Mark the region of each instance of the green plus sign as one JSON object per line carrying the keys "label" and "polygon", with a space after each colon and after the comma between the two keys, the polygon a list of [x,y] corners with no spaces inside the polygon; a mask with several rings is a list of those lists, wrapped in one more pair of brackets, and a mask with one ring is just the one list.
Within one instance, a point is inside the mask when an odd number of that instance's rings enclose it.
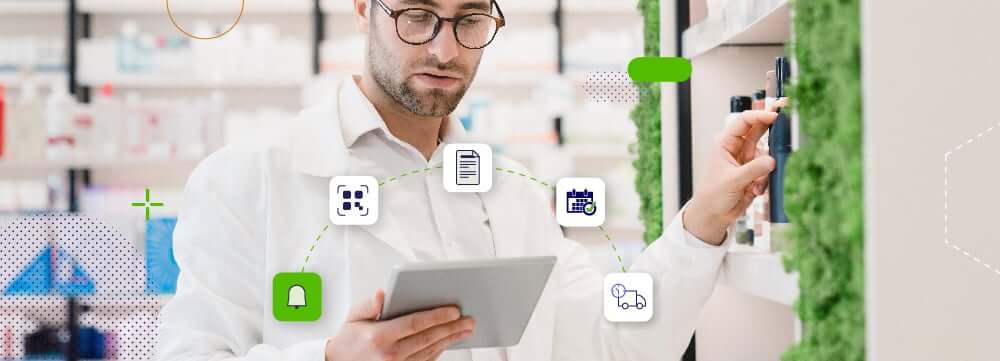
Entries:
{"label": "green plus sign", "polygon": [[150,207],[162,207],[164,204],[161,202],[150,202],[150,191],[147,187],[145,190],[145,202],[135,202],[131,203],[132,206],[137,207],[145,207],[145,219],[148,221],[150,218]]}

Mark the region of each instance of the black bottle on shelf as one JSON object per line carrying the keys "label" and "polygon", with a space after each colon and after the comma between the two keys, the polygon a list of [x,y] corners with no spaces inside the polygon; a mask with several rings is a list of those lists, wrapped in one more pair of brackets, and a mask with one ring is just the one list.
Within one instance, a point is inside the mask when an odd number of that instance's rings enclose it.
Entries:
{"label": "black bottle on shelf", "polygon": [[[778,116],[769,129],[768,143],[770,155],[776,160],[775,169],[769,176],[769,187],[770,223],[789,223],[784,206],[784,190],[785,168],[792,151],[792,135],[790,114],[782,109],[778,109]],[[785,89],[790,77],[790,66],[786,57],[776,58],[775,79],[776,98],[785,97]]]}

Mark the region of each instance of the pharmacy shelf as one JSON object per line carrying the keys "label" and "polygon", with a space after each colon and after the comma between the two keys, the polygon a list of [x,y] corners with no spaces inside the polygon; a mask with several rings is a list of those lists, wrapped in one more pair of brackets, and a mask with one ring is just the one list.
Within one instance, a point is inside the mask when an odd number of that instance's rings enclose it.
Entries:
{"label": "pharmacy shelf", "polygon": [[8,15],[9,16],[36,15],[56,15],[65,14],[68,8],[68,4],[64,1],[56,0],[40,0],[36,1],[28,0],[17,0],[11,1],[0,0],[0,16]]}
{"label": "pharmacy shelf", "polygon": [[[556,0],[508,0],[502,2],[501,8],[506,17],[512,14],[524,14],[528,15],[535,14],[550,14],[555,10]],[[321,0],[321,8],[325,13],[337,15],[344,15],[349,14],[352,10],[351,8],[352,2],[343,0]],[[588,0],[592,2],[595,0]]]}
{"label": "pharmacy shelf", "polygon": [[[40,72],[32,75],[32,80],[38,87],[48,87],[57,82],[65,84],[67,80],[67,76],[65,72]],[[23,79],[19,73],[11,72],[0,72],[0,84],[9,88],[19,87],[24,83]]]}
{"label": "pharmacy shelf", "polygon": [[722,282],[727,285],[750,294],[782,304],[792,306],[799,293],[797,274],[790,274],[785,271],[781,254],[758,251],[745,246],[734,245],[730,250],[724,260]]}
{"label": "pharmacy shelf", "polygon": [[44,160],[40,161],[22,160],[0,160],[0,173],[14,172],[12,174],[27,173],[33,173],[49,171],[60,171],[70,169],[80,169],[84,168],[97,169],[111,169],[156,168],[164,168],[183,167],[192,168],[196,166],[201,159],[154,159],[126,158],[121,159],[81,160]]}
{"label": "pharmacy shelf", "polygon": [[[141,14],[154,13],[159,14],[165,12],[165,2],[154,0],[80,0],[79,7],[80,11],[98,14]],[[307,0],[282,0],[280,1],[259,1],[247,2],[243,13],[286,14],[310,14],[313,9],[312,2]],[[227,2],[213,1],[202,2],[196,6],[189,1],[175,1],[171,6],[171,12],[179,14],[207,14],[230,15],[238,14],[239,7],[232,6],[236,1]]]}
{"label": "pharmacy shelf", "polygon": [[782,44],[789,41],[791,32],[789,0],[744,0],[740,1],[729,1],[723,11],[722,15],[710,17],[684,31],[682,35],[684,47],[683,56],[690,59],[722,45],[757,44]]}
{"label": "pharmacy shelf", "polygon": [[286,77],[250,76],[213,81],[189,76],[173,76],[149,73],[133,74],[124,74],[120,73],[103,75],[92,74],[81,72],[79,83],[86,86],[99,86],[105,84],[111,84],[117,87],[128,88],[180,89],[201,88],[219,88],[228,89],[251,88],[294,88],[303,86],[311,79],[307,73],[297,77]]}

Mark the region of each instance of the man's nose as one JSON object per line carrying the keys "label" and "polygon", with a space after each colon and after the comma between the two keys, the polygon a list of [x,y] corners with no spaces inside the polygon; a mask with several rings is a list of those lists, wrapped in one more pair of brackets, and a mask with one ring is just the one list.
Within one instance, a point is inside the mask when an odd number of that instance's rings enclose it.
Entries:
{"label": "man's nose", "polygon": [[460,46],[455,38],[451,22],[443,22],[439,34],[428,44],[429,46],[428,50],[430,54],[434,55],[440,63],[448,63],[455,58],[458,54]]}

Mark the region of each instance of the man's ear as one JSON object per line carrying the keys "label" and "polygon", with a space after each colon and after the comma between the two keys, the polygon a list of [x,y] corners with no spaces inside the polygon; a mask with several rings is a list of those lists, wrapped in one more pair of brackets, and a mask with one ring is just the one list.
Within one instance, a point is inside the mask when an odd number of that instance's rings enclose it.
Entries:
{"label": "man's ear", "polygon": [[370,16],[371,13],[369,0],[353,0],[353,5],[352,9],[356,19],[358,30],[365,34],[368,34],[371,19]]}

